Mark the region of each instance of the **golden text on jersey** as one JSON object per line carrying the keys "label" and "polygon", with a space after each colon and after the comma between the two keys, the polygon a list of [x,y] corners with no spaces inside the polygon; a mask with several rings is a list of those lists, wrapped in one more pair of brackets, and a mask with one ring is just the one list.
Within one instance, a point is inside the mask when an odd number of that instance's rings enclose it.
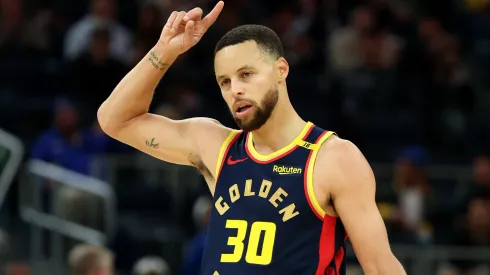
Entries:
{"label": "golden text on jersey", "polygon": [[201,274],[209,275],[272,274],[290,275],[297,274],[345,274],[345,231],[339,219],[325,214],[316,201],[311,181],[316,154],[320,144],[332,134],[308,123],[292,144],[268,156],[259,154],[253,147],[252,134],[239,131],[232,132],[222,147],[216,170],[218,177],[214,197],[214,201],[202,264]]}

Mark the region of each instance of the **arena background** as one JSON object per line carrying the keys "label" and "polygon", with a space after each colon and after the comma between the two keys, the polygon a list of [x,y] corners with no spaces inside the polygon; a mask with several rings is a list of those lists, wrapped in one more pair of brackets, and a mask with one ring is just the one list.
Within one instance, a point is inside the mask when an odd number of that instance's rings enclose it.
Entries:
{"label": "arena background", "polygon": [[[490,2],[483,0],[300,0],[228,0],[218,20],[199,44],[179,59],[165,76],[155,94],[151,111],[176,119],[198,116],[210,116],[229,126],[234,126],[215,82],[213,67],[213,49],[220,36],[235,26],[247,23],[265,24],[275,30],[282,39],[291,70],[288,82],[290,96],[295,107],[303,117],[356,143],[372,165],[377,178],[377,200],[387,226],[393,249],[410,274],[462,274],[481,275],[490,274],[490,221]],[[198,5],[207,12],[216,2],[207,0],[91,0],[0,0],[0,7],[0,241],[0,274],[29,274],[50,275],[65,274],[66,253],[77,243],[92,243],[107,246],[116,254],[115,263],[119,274],[145,274],[145,270],[133,271],[135,263],[147,256],[146,266],[166,262],[170,269],[160,274],[197,274],[210,200],[204,181],[193,169],[159,162],[105,136],[96,122],[96,110],[122,77],[157,41],[164,22],[172,10],[188,10]],[[361,274],[354,256],[349,250],[349,275]]]}

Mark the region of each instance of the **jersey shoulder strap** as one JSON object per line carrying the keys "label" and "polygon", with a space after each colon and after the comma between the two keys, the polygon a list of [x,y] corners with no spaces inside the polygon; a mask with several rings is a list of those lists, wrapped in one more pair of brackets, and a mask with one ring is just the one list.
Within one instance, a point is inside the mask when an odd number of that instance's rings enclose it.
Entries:
{"label": "jersey shoulder strap", "polygon": [[334,132],[325,130],[315,125],[307,136],[303,139],[296,139],[295,142],[298,146],[311,150],[315,151],[319,150],[319,149],[323,142],[329,138],[331,136],[337,134]]}
{"label": "jersey shoulder strap", "polygon": [[308,203],[316,216],[323,221],[327,215],[329,218],[334,219],[336,217],[332,217],[328,216],[324,208],[323,209],[317,199],[314,188],[313,183],[313,178],[315,165],[318,153],[321,146],[327,139],[333,135],[336,135],[335,132],[325,130],[319,127],[315,127],[312,132],[311,139],[308,139],[308,144],[304,144],[311,150],[309,154],[308,159],[306,163],[305,174],[305,191]]}
{"label": "jersey shoulder strap", "polygon": [[219,151],[215,169],[215,178],[217,182],[217,180],[220,172],[223,166],[226,157],[231,147],[237,140],[241,135],[243,131],[241,130],[232,130],[225,140],[222,144]]}

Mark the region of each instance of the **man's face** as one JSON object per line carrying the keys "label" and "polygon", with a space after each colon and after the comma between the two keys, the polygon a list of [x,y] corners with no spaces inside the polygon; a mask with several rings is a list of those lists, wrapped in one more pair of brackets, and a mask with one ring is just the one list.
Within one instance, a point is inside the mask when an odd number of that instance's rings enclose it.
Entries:
{"label": "man's face", "polygon": [[112,264],[108,263],[106,263],[103,265],[95,271],[93,275],[114,275]]}
{"label": "man's face", "polygon": [[92,13],[96,16],[102,19],[112,20],[115,16],[116,10],[115,1],[113,0],[92,0]]}
{"label": "man's face", "polygon": [[69,105],[63,105],[65,106],[61,106],[56,110],[55,123],[59,130],[63,133],[67,134],[71,134],[76,130],[78,126],[79,116],[78,111],[73,107]]}
{"label": "man's face", "polygon": [[490,160],[488,157],[484,156],[480,156],[476,158],[475,159],[473,165],[473,174],[474,180],[480,184],[486,184],[490,185]]}
{"label": "man's face", "polygon": [[270,117],[278,101],[279,97],[275,60],[270,56],[262,51],[253,40],[235,45],[226,47],[217,52],[215,59],[215,73],[224,99],[228,106],[235,121],[240,128],[246,131],[253,131],[258,129],[264,125]]}
{"label": "man's face", "polygon": [[490,202],[487,200],[475,199],[470,202],[468,210],[468,218],[470,229],[490,229]]}

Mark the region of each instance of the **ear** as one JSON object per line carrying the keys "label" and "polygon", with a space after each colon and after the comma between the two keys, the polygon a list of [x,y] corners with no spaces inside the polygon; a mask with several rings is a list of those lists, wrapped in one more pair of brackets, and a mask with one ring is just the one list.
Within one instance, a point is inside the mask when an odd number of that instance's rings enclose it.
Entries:
{"label": "ear", "polygon": [[288,75],[289,71],[289,65],[285,58],[281,57],[275,61],[276,66],[276,70],[278,79],[279,84],[280,83],[285,81]]}

